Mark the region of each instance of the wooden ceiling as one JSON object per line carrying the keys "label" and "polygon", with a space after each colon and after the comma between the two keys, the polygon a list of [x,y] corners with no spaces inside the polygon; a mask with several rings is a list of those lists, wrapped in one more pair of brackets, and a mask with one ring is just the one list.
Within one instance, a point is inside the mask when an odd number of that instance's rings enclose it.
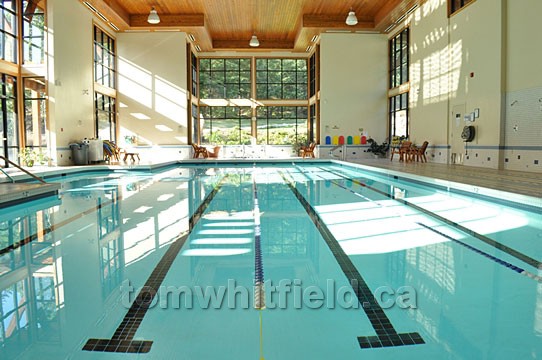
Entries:
{"label": "wooden ceiling", "polygon": [[[399,23],[404,15],[415,6],[420,4],[425,0],[351,0],[347,1],[335,0],[80,0],[92,11],[119,31],[183,31],[193,36],[192,43],[203,52],[226,50],[256,50],[248,45],[252,35],[256,35],[261,43],[257,51],[281,51],[308,52],[315,42],[316,36],[324,32],[373,32],[386,33],[391,25]],[[152,6],[156,9],[161,21],[155,25],[148,24],[147,18]],[[355,11],[359,24],[352,26],[346,25],[345,20],[350,10]]]}

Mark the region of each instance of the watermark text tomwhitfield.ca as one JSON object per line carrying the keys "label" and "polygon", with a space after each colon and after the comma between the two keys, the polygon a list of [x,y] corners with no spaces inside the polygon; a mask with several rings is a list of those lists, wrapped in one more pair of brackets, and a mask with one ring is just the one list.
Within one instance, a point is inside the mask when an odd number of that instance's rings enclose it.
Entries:
{"label": "watermark text tomwhitfield.ca", "polygon": [[[151,292],[153,296],[151,304],[137,304],[152,307],[183,309],[191,309],[195,308],[206,309],[250,309],[253,305],[254,287],[238,285],[236,279],[229,279],[226,285],[210,286],[160,286],[157,291],[151,288],[144,287],[137,289],[128,280],[124,280],[120,288],[123,306],[129,309],[133,301],[144,301],[137,298],[137,294],[142,291]],[[368,302],[360,303],[354,289],[358,289],[357,281],[353,279],[350,285],[337,286],[336,281],[332,279],[327,279],[325,288],[314,285],[303,286],[302,279],[283,279],[277,282],[268,279],[264,284],[267,309],[316,309],[325,308],[332,309],[336,308],[353,309],[371,306]],[[396,306],[403,309],[417,309],[417,297],[416,290],[411,286],[401,286],[396,288],[386,285],[377,288],[372,291],[372,295],[382,309],[386,309]]]}

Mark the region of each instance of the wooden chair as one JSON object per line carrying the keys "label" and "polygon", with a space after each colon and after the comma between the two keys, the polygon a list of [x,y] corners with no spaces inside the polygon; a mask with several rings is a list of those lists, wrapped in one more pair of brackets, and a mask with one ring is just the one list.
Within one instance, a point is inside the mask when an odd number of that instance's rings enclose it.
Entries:
{"label": "wooden chair", "polygon": [[411,156],[416,159],[416,161],[424,162],[428,162],[427,161],[425,153],[428,145],[428,141],[424,141],[421,147],[412,149]]}
{"label": "wooden chair", "polygon": [[200,154],[201,156],[202,154],[203,158],[208,158],[209,156],[207,149],[205,147],[199,146],[195,144],[192,144],[193,149],[194,153],[193,154],[193,158],[198,158]]}
{"label": "wooden chair", "polygon": [[301,147],[300,151],[302,158],[309,157],[315,158],[314,151],[316,144],[315,142],[311,142],[308,146]]}
{"label": "wooden chair", "polygon": [[410,161],[410,157],[412,141],[402,141],[399,147],[393,147],[391,150],[391,156],[390,161],[394,160],[393,159],[394,154],[399,154],[399,161]]}
{"label": "wooden chair", "polygon": [[103,140],[103,147],[104,159],[107,161],[112,161],[114,158],[116,161],[120,161],[120,159],[121,149],[117,146],[115,142],[107,140]]}
{"label": "wooden chair", "polygon": [[210,158],[218,158],[221,147],[219,146],[215,146],[214,148],[213,146],[213,151],[211,151],[207,150],[208,156]]}

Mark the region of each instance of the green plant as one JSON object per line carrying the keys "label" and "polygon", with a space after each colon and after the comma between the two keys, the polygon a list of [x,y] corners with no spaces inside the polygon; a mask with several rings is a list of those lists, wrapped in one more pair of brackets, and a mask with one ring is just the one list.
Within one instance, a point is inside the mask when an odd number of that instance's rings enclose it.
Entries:
{"label": "green plant", "polygon": [[37,149],[27,147],[22,149],[19,153],[19,157],[23,163],[25,165],[31,167],[36,163],[40,164],[41,165],[46,163],[49,159],[45,154]]}
{"label": "green plant", "polygon": [[371,152],[375,155],[378,155],[385,156],[389,148],[389,144],[385,142],[381,144],[378,144],[374,139],[370,138],[367,141],[370,145],[369,149],[365,150],[367,152]]}
{"label": "green plant", "polygon": [[295,154],[299,154],[299,151],[303,148],[309,145],[307,138],[303,136],[299,136],[297,141],[292,144],[293,151]]}

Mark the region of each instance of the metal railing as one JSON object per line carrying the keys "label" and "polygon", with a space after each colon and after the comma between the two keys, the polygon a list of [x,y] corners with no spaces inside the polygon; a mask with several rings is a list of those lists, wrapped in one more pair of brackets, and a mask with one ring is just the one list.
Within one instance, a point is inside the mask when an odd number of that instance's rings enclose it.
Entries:
{"label": "metal railing", "polygon": [[[344,161],[346,158],[346,149],[344,145],[337,145],[329,150],[329,155],[331,158],[335,158]],[[341,149],[341,156],[338,156],[334,154],[334,151],[338,149]]]}
{"label": "metal railing", "polygon": [[[33,174],[27,170],[23,168],[16,163],[8,159],[3,156],[0,156],[0,160],[1,159],[12,165],[18,169],[23,172],[42,183],[46,184],[46,181],[39,177]],[[12,180],[12,182],[15,182],[13,178],[10,176],[2,169],[2,171],[8,178]]]}

